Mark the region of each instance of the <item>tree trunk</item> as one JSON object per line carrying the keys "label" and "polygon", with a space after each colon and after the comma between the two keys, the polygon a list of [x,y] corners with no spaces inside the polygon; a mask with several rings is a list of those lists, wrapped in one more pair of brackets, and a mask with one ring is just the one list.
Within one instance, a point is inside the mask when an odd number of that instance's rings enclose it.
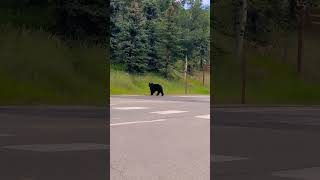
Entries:
{"label": "tree trunk", "polygon": [[245,100],[246,92],[245,94],[246,88],[246,63],[245,58],[243,54],[244,42],[244,37],[246,29],[247,17],[247,0],[240,0],[239,2],[240,8],[239,23],[239,27],[237,30],[237,37],[236,43],[237,41],[236,48],[236,55],[239,61],[241,61],[242,67],[242,84],[241,103],[244,104],[245,104]]}
{"label": "tree trunk", "polygon": [[246,59],[244,55],[242,55],[241,59],[242,57],[242,88],[241,92],[242,90],[241,99],[241,103],[244,104],[246,103]]}
{"label": "tree trunk", "polygon": [[237,30],[237,38],[236,43],[237,41],[236,50],[236,54],[239,59],[241,59],[241,56],[243,52],[243,47],[245,31],[246,31],[247,15],[247,0],[240,0],[240,10],[239,23],[238,21],[239,26]]}
{"label": "tree trunk", "polygon": [[287,54],[288,50],[288,43],[286,39],[284,42],[284,46],[283,50],[282,59],[283,64],[285,64],[287,60],[287,56],[288,52]]}
{"label": "tree trunk", "polygon": [[298,46],[297,63],[297,70],[298,76],[302,77],[301,76],[302,66],[303,46],[303,42],[304,28],[305,8],[301,1],[298,8],[299,8],[297,16],[298,20],[298,35],[297,33],[298,39]]}
{"label": "tree trunk", "polygon": [[297,72],[300,77],[301,75],[301,71],[302,61],[303,45],[303,19],[301,16],[299,20],[298,37],[298,47],[297,64]]}

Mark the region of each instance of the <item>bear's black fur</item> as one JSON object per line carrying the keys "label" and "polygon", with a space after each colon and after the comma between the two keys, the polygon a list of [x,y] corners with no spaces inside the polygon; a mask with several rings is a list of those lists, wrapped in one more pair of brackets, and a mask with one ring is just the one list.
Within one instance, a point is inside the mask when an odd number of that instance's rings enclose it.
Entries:
{"label": "bear's black fur", "polygon": [[151,94],[151,97],[157,90],[157,93],[158,91],[157,96],[161,93],[162,97],[164,95],[162,86],[159,84],[155,84],[151,82],[150,81],[149,86]]}

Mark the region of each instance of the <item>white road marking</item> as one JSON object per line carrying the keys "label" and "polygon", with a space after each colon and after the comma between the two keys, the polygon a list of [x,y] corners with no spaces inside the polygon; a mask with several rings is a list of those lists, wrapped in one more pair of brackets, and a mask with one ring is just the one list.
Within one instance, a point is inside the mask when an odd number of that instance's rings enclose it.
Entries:
{"label": "white road marking", "polygon": [[130,97],[133,96],[131,97],[140,96],[142,95],[114,95],[114,97]]}
{"label": "white road marking", "polygon": [[0,137],[5,137],[14,136],[16,135],[10,134],[0,134]]}
{"label": "white road marking", "polygon": [[136,103],[177,103],[177,101],[172,101],[158,100],[141,100],[137,101],[131,101],[129,102]]}
{"label": "white road marking", "polygon": [[171,114],[182,113],[189,112],[187,111],[183,111],[173,110],[169,110],[167,111],[161,111],[151,112],[149,113],[160,114]]}
{"label": "white road marking", "polygon": [[150,99],[140,100],[124,100],[120,99],[122,100],[113,100],[116,101],[111,103],[112,105],[116,105],[128,103],[180,103],[177,101],[161,100],[154,100]]}
{"label": "white road marking", "polygon": [[167,119],[156,119],[158,120],[143,121],[134,121],[130,122],[116,123],[110,124],[110,126],[119,126],[124,125],[135,124],[150,123],[158,122],[167,121]]}
{"label": "white road marking", "polygon": [[116,107],[111,109],[120,110],[132,110],[147,109],[151,109],[148,107]]}
{"label": "white road marking", "polygon": [[210,119],[210,114],[206,115],[203,115],[195,116],[196,118],[209,119]]}
{"label": "white road marking", "polygon": [[218,155],[215,155],[211,156],[211,161],[216,162],[226,162],[231,161],[242,160],[246,160],[249,158],[239,157],[230,156]]}
{"label": "white road marking", "polygon": [[42,144],[22,145],[18,145],[4,146],[3,148],[9,149],[22,150],[30,151],[45,152],[52,152],[71,151],[79,151],[98,150],[104,150],[109,149],[109,146],[105,144],[85,143],[72,143],[70,144]]}
{"label": "white road marking", "polygon": [[319,180],[320,174],[320,167],[311,167],[313,168],[309,168],[294,170],[283,171],[277,172],[273,172],[272,175],[275,176],[286,178],[298,179],[309,180]]}

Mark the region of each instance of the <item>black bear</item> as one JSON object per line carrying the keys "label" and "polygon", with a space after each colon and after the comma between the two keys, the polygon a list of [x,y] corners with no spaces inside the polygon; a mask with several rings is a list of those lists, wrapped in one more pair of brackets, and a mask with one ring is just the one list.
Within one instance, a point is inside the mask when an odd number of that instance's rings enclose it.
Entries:
{"label": "black bear", "polygon": [[162,86],[159,84],[155,84],[151,82],[150,81],[149,86],[151,94],[151,97],[157,90],[157,93],[158,91],[157,96],[161,93],[162,97],[164,95]]}

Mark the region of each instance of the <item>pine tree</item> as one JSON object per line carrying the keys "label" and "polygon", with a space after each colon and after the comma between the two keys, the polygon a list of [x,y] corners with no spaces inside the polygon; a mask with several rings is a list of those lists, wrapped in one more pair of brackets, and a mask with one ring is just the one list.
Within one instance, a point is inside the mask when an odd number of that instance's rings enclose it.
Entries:
{"label": "pine tree", "polygon": [[159,73],[162,68],[161,59],[158,52],[158,48],[160,40],[161,37],[157,34],[156,29],[156,24],[158,19],[160,15],[159,5],[155,2],[157,1],[150,0],[146,0],[143,2],[144,6],[144,11],[146,18],[146,27],[147,39],[149,46],[149,48],[147,54],[148,67],[148,71],[151,72]]}
{"label": "pine tree", "polygon": [[122,58],[124,63],[126,63],[126,70],[130,73],[145,73],[147,66],[147,49],[148,51],[147,36],[145,30],[146,19],[144,18],[141,2],[135,0],[130,3],[128,10],[128,14],[124,17],[124,21],[119,24],[121,31],[118,35],[118,46],[116,54],[121,58]]}
{"label": "pine tree", "polygon": [[180,39],[182,34],[182,32],[180,28],[177,23],[177,16],[176,16],[179,9],[178,3],[174,1],[171,1],[167,8],[163,13],[163,16],[159,19],[158,24],[159,32],[161,35],[161,41],[158,48],[161,54],[162,64],[163,68],[161,71],[167,79],[170,75],[170,71],[174,63],[181,54],[182,50],[181,49],[181,43]]}

